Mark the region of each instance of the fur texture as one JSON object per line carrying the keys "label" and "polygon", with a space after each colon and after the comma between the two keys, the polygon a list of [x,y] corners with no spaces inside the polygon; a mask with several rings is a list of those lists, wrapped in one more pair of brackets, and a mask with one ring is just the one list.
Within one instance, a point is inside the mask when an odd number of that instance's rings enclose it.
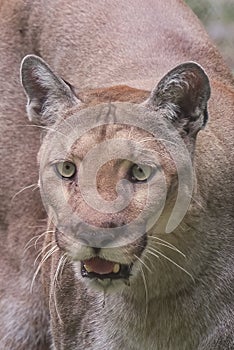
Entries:
{"label": "fur texture", "polygon": [[[0,121],[1,139],[0,154],[2,163],[0,183],[1,187],[0,228],[1,239],[0,302],[0,341],[2,349],[29,350],[75,350],[79,349],[168,350],[221,350],[234,348],[233,261],[233,122],[234,98],[233,77],[197,19],[181,0],[113,1],[59,1],[22,0],[9,2],[2,0],[0,6],[1,117]],[[147,114],[149,111],[162,118],[162,125],[169,127],[172,121],[187,146],[194,163],[197,183],[191,206],[181,225],[171,234],[165,235],[165,223],[163,219],[148,235],[148,248],[151,237],[163,238],[171,248],[163,246],[158,250],[183,268],[178,267],[167,259],[148,255],[143,240],[119,250],[103,249],[100,253],[103,258],[124,263],[134,262],[130,286],[120,283],[119,291],[105,295],[105,285],[98,290],[81,278],[79,261],[94,254],[91,247],[81,248],[76,242],[63,239],[48,220],[39,195],[37,156],[42,139],[40,129],[44,130],[43,138],[48,141],[45,134],[53,123],[90,108],[95,112],[101,104],[131,102]],[[72,151],[85,151],[90,142],[100,142],[101,137],[111,137],[116,131],[140,140],[149,138],[149,134],[139,134],[126,129],[114,130],[106,128],[83,140],[83,144]],[[37,74],[36,80],[23,68],[22,79],[28,98],[28,113],[33,123],[26,121],[25,97],[20,86],[19,69],[22,58],[29,53],[42,57],[50,66],[36,58],[31,69],[28,61],[29,72]],[[104,195],[112,199],[116,164],[110,163],[99,179]],[[88,219],[99,225],[118,223],[121,218],[97,217],[88,211]],[[209,97],[209,85],[206,74],[194,66],[185,68],[181,62],[195,61],[204,68],[210,80],[209,121],[204,129],[207,119],[207,101]],[[163,157],[164,165],[168,170],[167,182],[171,184],[174,169],[167,157]],[[76,209],[87,213],[77,200],[74,204]],[[147,140],[147,148],[158,147],[152,140]],[[187,258],[172,249],[172,245],[185,254]],[[105,182],[101,182],[107,172],[112,172]],[[73,90],[62,78],[74,85]],[[124,218],[132,215],[131,209]]]}

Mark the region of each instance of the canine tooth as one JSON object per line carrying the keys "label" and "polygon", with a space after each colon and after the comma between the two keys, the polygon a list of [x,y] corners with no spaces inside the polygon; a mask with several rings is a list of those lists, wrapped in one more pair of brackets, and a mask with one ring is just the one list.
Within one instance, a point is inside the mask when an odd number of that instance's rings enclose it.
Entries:
{"label": "canine tooth", "polygon": [[93,272],[92,268],[87,265],[84,265],[84,267],[88,273],[89,273]]}
{"label": "canine tooth", "polygon": [[118,273],[120,270],[120,264],[115,264],[113,269],[113,273]]}

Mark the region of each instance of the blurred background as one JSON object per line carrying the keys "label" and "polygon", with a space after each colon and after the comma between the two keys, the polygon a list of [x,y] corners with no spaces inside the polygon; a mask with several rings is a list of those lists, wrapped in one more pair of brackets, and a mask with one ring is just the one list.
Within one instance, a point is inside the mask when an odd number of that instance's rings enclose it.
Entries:
{"label": "blurred background", "polygon": [[190,6],[200,19],[203,23],[206,29],[210,36],[219,48],[220,51],[227,63],[231,68],[234,74],[234,0],[184,0]]}

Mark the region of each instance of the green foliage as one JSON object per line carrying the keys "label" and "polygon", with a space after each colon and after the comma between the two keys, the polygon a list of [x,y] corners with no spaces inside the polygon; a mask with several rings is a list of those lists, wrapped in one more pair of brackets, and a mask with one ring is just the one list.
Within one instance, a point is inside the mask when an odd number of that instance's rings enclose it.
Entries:
{"label": "green foliage", "polygon": [[223,55],[230,68],[234,71],[234,0],[185,0],[186,3],[191,7],[194,12],[200,19],[203,23],[207,30],[210,36],[214,41]]}
{"label": "green foliage", "polygon": [[205,0],[199,0],[201,1],[193,0],[186,0],[186,2],[192,9],[195,13],[201,20],[204,24],[207,24],[210,20],[212,16],[212,12],[210,10],[209,1]]}
{"label": "green foliage", "polygon": [[222,17],[222,20],[226,23],[233,23],[234,21],[234,5],[233,0],[185,0],[185,1],[192,9],[205,25],[213,21],[218,17]]}
{"label": "green foliage", "polygon": [[230,3],[228,3],[223,7],[223,11],[224,19],[225,21],[230,23],[234,23],[234,3],[228,2]]}

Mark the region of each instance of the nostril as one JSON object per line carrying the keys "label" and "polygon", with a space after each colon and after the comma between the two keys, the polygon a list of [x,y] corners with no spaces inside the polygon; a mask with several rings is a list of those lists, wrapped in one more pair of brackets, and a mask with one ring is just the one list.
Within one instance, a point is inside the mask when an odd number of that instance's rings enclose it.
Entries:
{"label": "nostril", "polygon": [[106,221],[108,222],[103,222],[101,225],[101,227],[106,228],[114,228],[121,227],[125,225],[125,222],[121,222],[117,223],[110,221],[112,222]]}
{"label": "nostril", "polygon": [[115,228],[119,226],[117,224],[113,222],[110,222],[106,221],[108,222],[103,222],[101,226],[101,227],[106,228]]}

